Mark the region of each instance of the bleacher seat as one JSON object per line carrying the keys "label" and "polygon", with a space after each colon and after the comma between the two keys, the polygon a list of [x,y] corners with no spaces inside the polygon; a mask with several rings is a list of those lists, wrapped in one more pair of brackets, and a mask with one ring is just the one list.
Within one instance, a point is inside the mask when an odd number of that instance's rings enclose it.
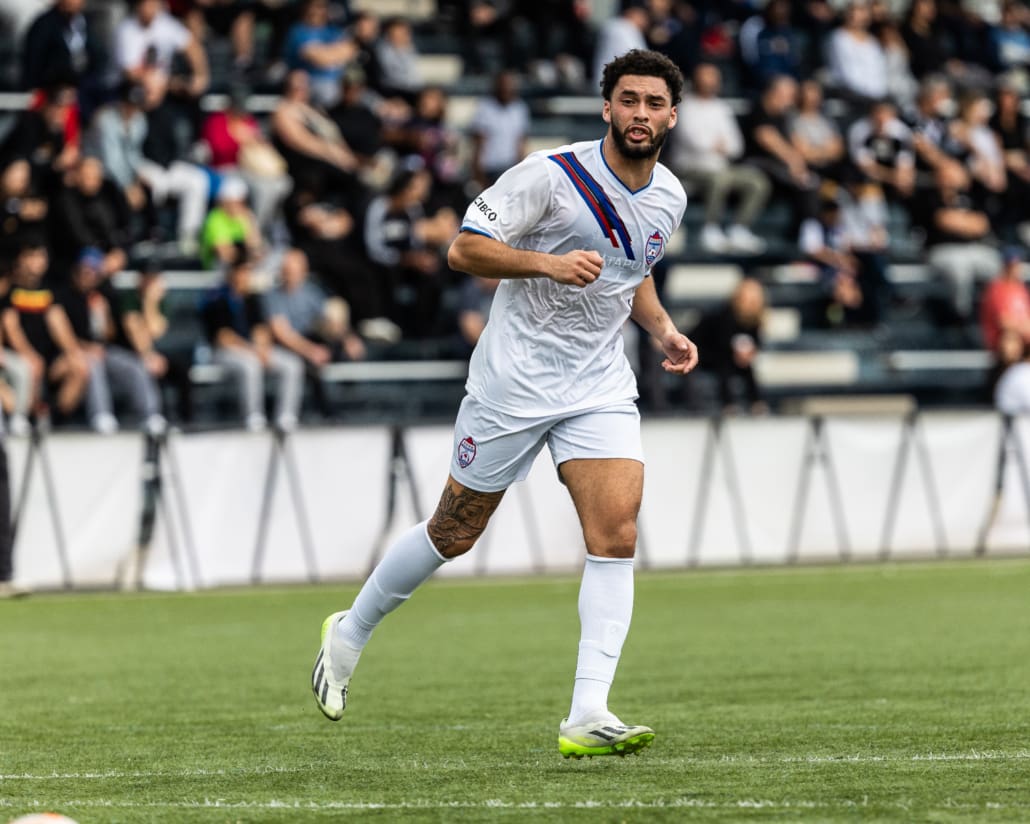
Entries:
{"label": "bleacher seat", "polygon": [[764,350],[756,356],[754,367],[756,378],[759,384],[767,389],[798,387],[827,387],[855,385],[859,377],[859,357],[853,352],[844,350],[840,351],[774,351]]}

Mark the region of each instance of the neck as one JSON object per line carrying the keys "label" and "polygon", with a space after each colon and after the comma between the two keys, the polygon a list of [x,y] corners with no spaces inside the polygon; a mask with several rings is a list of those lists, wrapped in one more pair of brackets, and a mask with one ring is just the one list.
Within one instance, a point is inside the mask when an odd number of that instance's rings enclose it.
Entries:
{"label": "neck", "polygon": [[627,158],[620,153],[610,131],[604,140],[602,146],[603,155],[609,166],[618,178],[632,191],[642,188],[650,182],[657,159],[657,154],[647,158],[633,159]]}

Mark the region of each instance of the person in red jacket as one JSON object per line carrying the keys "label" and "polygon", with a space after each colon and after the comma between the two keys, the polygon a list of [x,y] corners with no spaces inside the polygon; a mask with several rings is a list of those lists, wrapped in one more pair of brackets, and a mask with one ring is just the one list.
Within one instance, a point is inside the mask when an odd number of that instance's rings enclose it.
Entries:
{"label": "person in red jacket", "polygon": [[1003,258],[1003,267],[1000,273],[987,287],[983,295],[980,308],[980,320],[984,346],[992,352],[997,352],[1002,333],[1009,331],[1016,332],[1022,337],[1024,344],[1030,343],[1030,292],[1022,279],[1023,260],[1024,256],[1022,248],[1013,246],[1006,249]]}

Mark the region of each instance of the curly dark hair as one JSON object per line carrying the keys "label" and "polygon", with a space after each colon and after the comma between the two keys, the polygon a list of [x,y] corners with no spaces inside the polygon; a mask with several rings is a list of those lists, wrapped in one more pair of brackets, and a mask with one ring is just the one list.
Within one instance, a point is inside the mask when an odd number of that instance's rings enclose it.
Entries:
{"label": "curly dark hair", "polygon": [[658,77],[666,81],[672,100],[672,105],[676,105],[680,102],[684,85],[683,75],[675,63],[659,52],[648,50],[633,49],[607,63],[604,67],[601,84],[602,97],[606,100],[610,100],[618,81],[624,76],[631,75]]}

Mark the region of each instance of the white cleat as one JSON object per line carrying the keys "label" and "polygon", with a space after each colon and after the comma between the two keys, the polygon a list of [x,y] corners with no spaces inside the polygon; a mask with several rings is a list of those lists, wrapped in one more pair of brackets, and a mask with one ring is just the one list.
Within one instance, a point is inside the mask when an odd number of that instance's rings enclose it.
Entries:
{"label": "white cleat", "polygon": [[349,681],[362,651],[347,645],[337,637],[336,626],[346,616],[348,611],[342,611],[333,614],[326,618],[322,626],[322,646],[316,658],[312,674],[312,689],[319,709],[329,720],[339,721],[346,707]]}
{"label": "white cleat", "polygon": [[571,724],[565,718],[559,728],[558,748],[562,757],[579,759],[585,756],[617,755],[622,756],[636,753],[650,745],[655,736],[654,731],[646,726],[636,725],[624,725],[613,713],[601,712],[583,719],[581,723]]}

